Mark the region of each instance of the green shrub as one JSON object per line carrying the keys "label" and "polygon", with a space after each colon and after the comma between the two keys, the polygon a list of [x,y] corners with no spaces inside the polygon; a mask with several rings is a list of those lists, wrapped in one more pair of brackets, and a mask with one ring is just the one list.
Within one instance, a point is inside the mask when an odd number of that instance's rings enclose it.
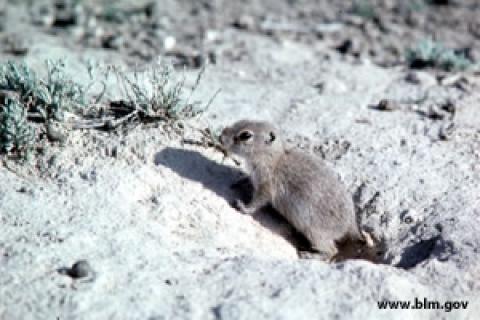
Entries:
{"label": "green shrub", "polygon": [[0,151],[8,153],[15,151],[21,153],[27,151],[32,144],[35,138],[34,131],[27,120],[27,112],[23,105],[17,101],[7,98],[6,98],[3,106],[0,106]]}
{"label": "green shrub", "polygon": [[102,79],[103,89],[94,102],[87,102],[86,93],[95,82],[94,70],[96,66],[89,64],[87,70],[91,80],[90,84],[84,86],[74,81],[66,74],[64,62],[47,60],[46,65],[46,78],[41,78],[30,68],[23,63],[7,62],[0,65],[0,97],[4,92],[8,98],[0,99],[0,152],[10,153],[15,152],[21,153],[31,148],[36,139],[33,121],[46,127],[47,137],[55,141],[49,133],[53,122],[65,122],[65,112],[74,114],[68,124],[62,127],[66,129],[77,128],[102,128],[111,129],[131,121],[163,121],[174,122],[181,119],[192,118],[203,112],[210,105],[217,92],[205,106],[199,101],[192,101],[192,97],[201,79],[204,69],[200,71],[193,86],[189,91],[185,87],[185,76],[177,77],[171,65],[157,64],[142,72],[127,73],[114,66],[102,70],[105,81],[112,70],[117,77],[119,84],[123,90],[123,95],[108,105],[104,105],[99,108],[90,108],[97,105],[107,88],[106,84]]}
{"label": "green shrub", "polygon": [[85,93],[82,86],[74,81],[66,74],[64,62],[60,60],[56,61],[48,60],[46,62],[47,75],[46,79],[40,79],[35,72],[23,63],[8,62],[0,66],[0,90],[16,91],[20,97],[20,101],[29,112],[38,113],[45,121],[51,118],[60,121],[63,119],[63,112],[68,111],[74,111],[81,107],[85,107]]}
{"label": "green shrub", "polygon": [[30,118],[46,123],[50,121],[63,121],[65,111],[75,112],[86,106],[84,87],[74,81],[66,74],[64,61],[59,61],[46,60],[46,78],[42,79],[30,68],[25,63],[6,62],[0,66],[0,90],[12,93],[9,97],[0,102],[0,151],[10,153],[15,151],[21,153],[32,145],[35,138],[34,131],[29,121]]}
{"label": "green shrub", "polygon": [[407,51],[406,59],[410,66],[414,68],[421,68],[430,67],[439,68],[447,71],[458,70],[463,70],[467,69],[473,65],[472,61],[467,58],[464,53],[456,52],[455,50],[444,47],[441,43],[436,42],[430,39],[426,39],[418,43],[416,47]]}
{"label": "green shrub", "polygon": [[145,71],[140,72],[136,71],[130,74],[115,68],[114,71],[123,89],[124,95],[123,101],[125,105],[131,112],[135,112],[142,118],[168,120],[176,120],[190,118],[194,117],[206,110],[211,103],[218,92],[204,105],[199,101],[191,101],[193,95],[198,86],[205,69],[201,69],[197,76],[195,83],[189,92],[185,87],[185,75],[179,77],[175,75],[174,70],[171,65],[158,63]]}

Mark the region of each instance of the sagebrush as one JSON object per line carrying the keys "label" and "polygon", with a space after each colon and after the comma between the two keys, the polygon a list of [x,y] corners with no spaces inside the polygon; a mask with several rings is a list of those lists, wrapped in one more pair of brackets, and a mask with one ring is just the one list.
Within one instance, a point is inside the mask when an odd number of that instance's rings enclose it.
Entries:
{"label": "sagebrush", "polygon": [[15,91],[19,96],[19,102],[22,103],[29,113],[35,113],[45,120],[53,118],[59,121],[63,120],[63,112],[68,111],[73,111],[86,105],[84,87],[80,84],[74,81],[65,71],[65,63],[61,60],[46,60],[46,78],[39,78],[34,70],[23,63],[8,62],[0,66],[0,90]]}
{"label": "sagebrush", "polygon": [[166,120],[175,120],[191,118],[203,113],[210,105],[218,92],[213,95],[206,104],[202,104],[202,102],[197,100],[192,101],[192,97],[200,82],[205,69],[204,67],[200,70],[191,89],[187,89],[185,83],[185,75],[178,76],[170,64],[160,63],[156,63],[149,69],[142,71],[135,71],[132,73],[128,73],[117,68],[112,68],[123,90],[124,95],[121,100],[124,108],[130,109],[130,112],[141,118],[149,120],[155,119]]}
{"label": "sagebrush", "polygon": [[421,41],[413,48],[408,50],[406,56],[407,61],[411,67],[418,68],[430,67],[442,69],[448,71],[465,70],[471,67],[473,63],[466,55],[464,52],[447,48],[442,44],[431,39],[427,39],[422,41]]}
{"label": "sagebrush", "polygon": [[15,100],[9,98],[5,98],[4,104],[0,110],[0,151],[9,153],[13,150],[23,153],[28,151],[29,147],[33,142],[35,137],[33,127],[28,123],[27,116],[27,111],[22,104]]}
{"label": "sagebrush", "polygon": [[[68,129],[79,128],[99,128],[110,129],[129,122],[154,121],[166,121],[170,123],[183,119],[195,117],[206,110],[218,92],[204,105],[199,100],[192,101],[192,97],[199,84],[205,68],[201,69],[191,89],[187,89],[185,82],[185,75],[178,76],[170,64],[158,63],[143,71],[126,72],[115,66],[101,67],[102,80],[95,79],[95,70],[99,65],[88,64],[86,68],[91,81],[86,86],[73,80],[66,71],[66,66],[63,60],[46,60],[46,76],[41,77],[32,69],[24,63],[8,62],[0,65],[0,92],[8,93],[8,98],[0,100],[0,151],[8,153],[23,153],[32,147],[40,131],[34,128],[44,125],[46,129],[52,122],[66,122],[66,113],[70,121],[64,127]],[[117,84],[122,88],[122,94],[108,102],[99,103],[107,89],[107,81],[112,73],[117,77]],[[94,99],[88,99],[87,94],[92,84],[100,81],[103,85],[102,92]]]}

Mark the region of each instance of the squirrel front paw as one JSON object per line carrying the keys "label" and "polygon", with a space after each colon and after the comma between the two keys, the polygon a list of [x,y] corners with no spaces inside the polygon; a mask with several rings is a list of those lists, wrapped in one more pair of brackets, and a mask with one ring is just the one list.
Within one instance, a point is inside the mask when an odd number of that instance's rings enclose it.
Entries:
{"label": "squirrel front paw", "polygon": [[250,207],[246,205],[245,204],[242,200],[238,199],[236,199],[233,204],[233,207],[237,209],[243,213],[249,215],[255,213],[256,209],[257,208]]}

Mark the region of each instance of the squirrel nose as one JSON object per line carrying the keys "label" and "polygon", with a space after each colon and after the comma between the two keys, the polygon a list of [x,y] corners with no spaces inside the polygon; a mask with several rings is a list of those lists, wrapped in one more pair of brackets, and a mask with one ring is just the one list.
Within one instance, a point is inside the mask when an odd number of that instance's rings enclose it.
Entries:
{"label": "squirrel nose", "polygon": [[228,131],[228,128],[224,128],[221,133],[219,137],[219,140],[222,145],[224,145],[226,141],[225,142],[225,137]]}
{"label": "squirrel nose", "polygon": [[222,145],[224,145],[225,141],[224,140],[224,132],[222,132],[219,137],[219,140]]}

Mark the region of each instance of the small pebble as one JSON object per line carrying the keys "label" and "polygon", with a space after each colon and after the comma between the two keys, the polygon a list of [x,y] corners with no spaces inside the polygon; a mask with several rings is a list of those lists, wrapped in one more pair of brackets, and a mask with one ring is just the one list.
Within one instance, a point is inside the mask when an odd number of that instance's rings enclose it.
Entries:
{"label": "small pebble", "polygon": [[420,78],[418,77],[417,73],[413,72],[408,72],[405,78],[406,81],[411,83],[414,84],[420,84],[421,82]]}
{"label": "small pebble", "polygon": [[439,138],[444,141],[450,140],[453,136],[455,131],[455,126],[453,122],[451,122],[441,126],[439,130]]}
{"label": "small pebble", "polygon": [[95,273],[94,272],[88,261],[84,260],[80,260],[76,262],[72,265],[72,266],[67,272],[67,274],[71,277],[75,279],[88,277],[93,275]]}
{"label": "small pebble", "polygon": [[443,104],[441,105],[441,109],[453,115],[454,115],[456,110],[456,106],[450,99]]}
{"label": "small pebble", "polygon": [[398,109],[397,105],[391,100],[387,99],[382,99],[378,104],[376,107],[377,110],[386,111],[392,111]]}
{"label": "small pebble", "polygon": [[163,42],[164,48],[166,51],[170,51],[173,50],[176,45],[176,38],[172,36],[166,36]]}
{"label": "small pebble", "polygon": [[447,113],[438,106],[439,105],[433,104],[429,106],[429,107],[426,114],[430,119],[435,120],[441,120],[445,118],[446,114]]}
{"label": "small pebble", "polygon": [[64,129],[57,123],[53,122],[49,122],[47,126],[47,136],[49,140],[54,142],[56,141],[63,142],[67,139],[67,135]]}
{"label": "small pebble", "polygon": [[254,29],[255,25],[255,21],[253,17],[248,15],[242,15],[232,23],[233,27],[243,30],[250,30]]}
{"label": "small pebble", "polygon": [[412,71],[408,73],[407,73],[404,80],[412,84],[421,85],[425,87],[429,87],[433,86],[437,84],[437,81],[435,77],[426,72],[416,71]]}

